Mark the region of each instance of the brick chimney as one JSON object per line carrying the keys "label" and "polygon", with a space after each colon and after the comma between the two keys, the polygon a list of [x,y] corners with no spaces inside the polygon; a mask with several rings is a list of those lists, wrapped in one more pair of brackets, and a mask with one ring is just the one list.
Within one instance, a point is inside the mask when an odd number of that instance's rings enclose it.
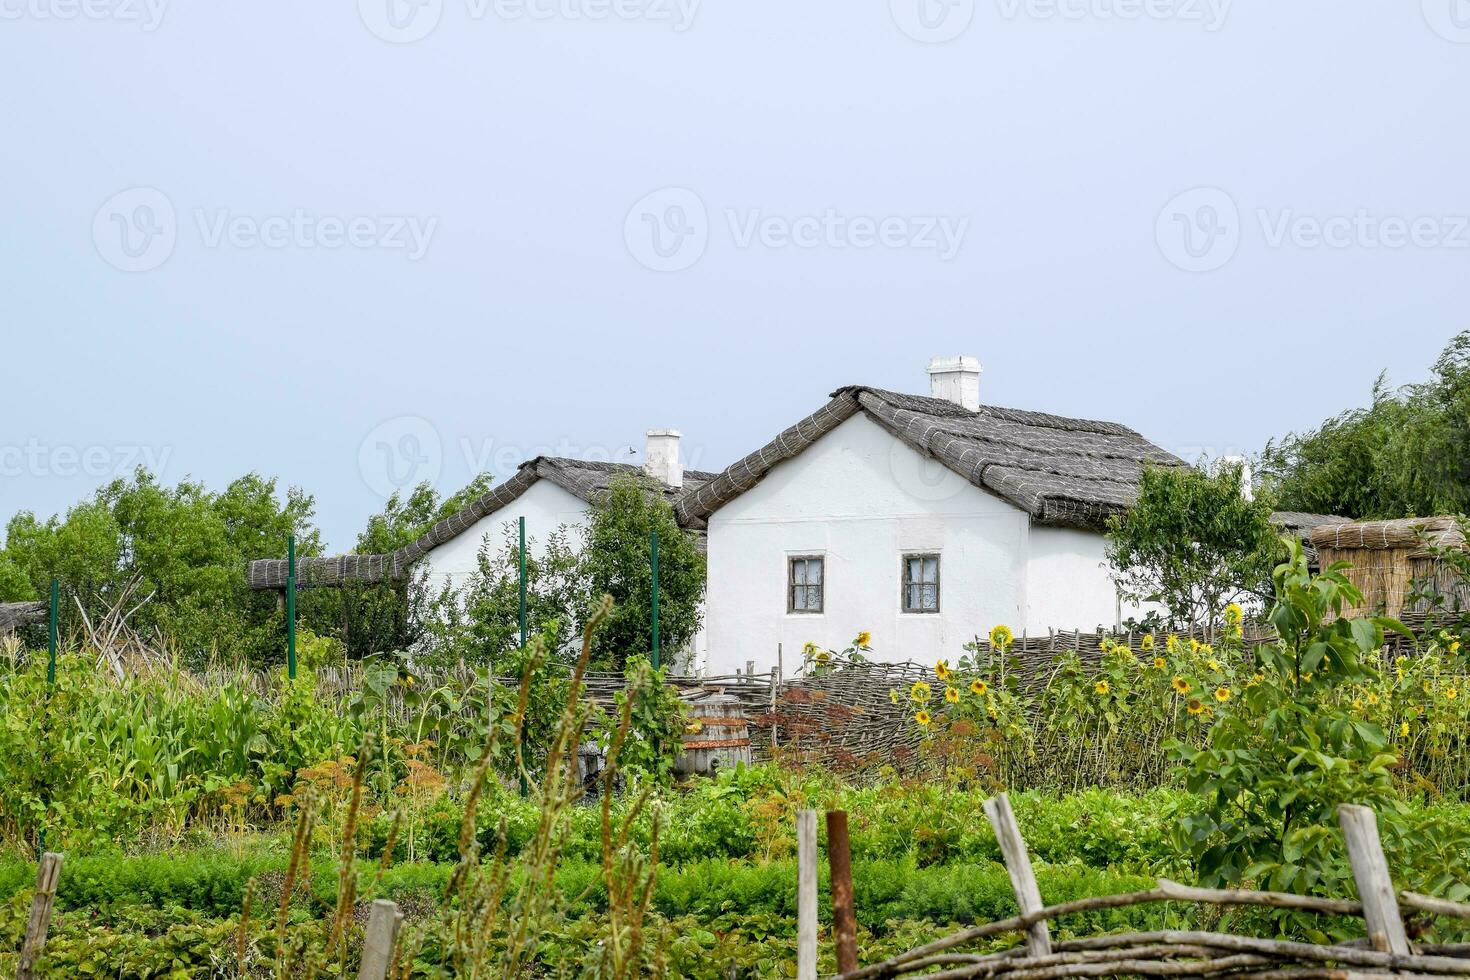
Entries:
{"label": "brick chimney", "polygon": [[978,411],[980,404],[980,378],[983,369],[978,359],[971,356],[932,357],[927,369],[930,379],[930,393],[932,397],[949,401],[971,411]]}
{"label": "brick chimney", "polygon": [[680,454],[681,432],[675,429],[649,429],[646,434],[646,442],[644,471],[670,488],[678,489],[682,487],[684,471]]}

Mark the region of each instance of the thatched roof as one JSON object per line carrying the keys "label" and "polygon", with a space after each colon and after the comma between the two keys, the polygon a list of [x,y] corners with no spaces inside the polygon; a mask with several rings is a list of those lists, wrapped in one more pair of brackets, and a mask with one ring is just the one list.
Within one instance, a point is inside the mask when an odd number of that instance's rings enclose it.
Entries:
{"label": "thatched roof", "polygon": [[1136,498],[1138,481],[1145,465],[1184,466],[1185,462],[1123,425],[989,406],[972,411],[949,401],[851,385],[834,392],[829,403],[681,499],[677,507],[681,521],[697,526],[721,507],[756,485],[775,465],[797,455],[847,419],[862,413],[924,456],[935,459],[977,487],[996,494],[1029,514],[1037,524],[1103,529],[1109,516],[1125,510]]}
{"label": "thatched roof", "polygon": [[1339,516],[1287,511],[1276,511],[1271,514],[1269,519],[1271,524],[1281,530],[1297,533],[1305,539],[1316,529],[1320,527],[1353,523],[1353,518]]}
{"label": "thatched roof", "polygon": [[1375,550],[1408,549],[1428,556],[1432,547],[1464,547],[1467,542],[1456,518],[1444,516],[1429,518],[1409,518],[1390,520],[1343,523],[1320,527],[1312,531],[1311,540],[1316,547],[1338,550]]}
{"label": "thatched roof", "polygon": [[[648,493],[673,503],[714,477],[711,473],[685,469],[683,489],[672,489],[648,476],[637,465],[542,456],[521,464],[512,478],[490,490],[454,514],[433,526],[422,537],[390,554],[358,555],[297,559],[297,585],[302,588],[340,585],[349,582],[373,582],[405,579],[411,566],[427,553],[464,533],[478,522],[513,502],[539,480],[547,480],[592,505],[606,496],[615,478],[629,475],[639,480]],[[252,590],[278,590],[286,588],[288,569],[285,559],[266,559],[250,562],[247,579]]]}
{"label": "thatched roof", "polygon": [[44,621],[48,613],[48,603],[44,601],[33,601],[35,602],[0,603],[0,636],[13,632],[20,627]]}

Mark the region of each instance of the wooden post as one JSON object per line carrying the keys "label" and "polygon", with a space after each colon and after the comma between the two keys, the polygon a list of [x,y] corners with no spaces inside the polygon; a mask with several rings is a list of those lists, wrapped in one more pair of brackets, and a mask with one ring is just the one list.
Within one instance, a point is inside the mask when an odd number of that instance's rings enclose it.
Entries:
{"label": "wooden post", "polygon": [[803,808],[797,816],[798,856],[798,941],[797,980],[817,980],[817,949],[818,909],[817,894],[818,884],[816,811]]}
{"label": "wooden post", "polygon": [[775,718],[778,701],[778,693],[780,685],[780,665],[771,667],[771,686],[769,704],[769,710],[772,716],[771,731],[771,742],[773,748],[779,748],[779,727]]}
{"label": "wooden post", "polygon": [[388,900],[374,900],[365,933],[359,980],[384,980],[391,965],[398,931],[403,919],[396,903]]}
{"label": "wooden post", "polygon": [[845,973],[857,970],[856,927],[847,813],[843,811],[828,811],[826,815],[833,915],[833,926],[838,972]]}
{"label": "wooden post", "polygon": [[[1020,832],[1006,794],[1001,794],[986,801],[983,806],[996,834],[1020,912],[1024,915],[1043,908],[1026,845]],[[1049,955],[1052,951],[1047,923],[1042,920],[1029,926],[1027,932],[1027,954],[1032,957]]]}
{"label": "wooden post", "polygon": [[55,898],[63,857],[60,853],[48,852],[43,855],[39,868],[35,893],[19,959],[16,980],[33,980],[37,975],[35,967],[43,952]]}
{"label": "wooden post", "polygon": [[1367,807],[1345,804],[1340,806],[1338,812],[1367,926],[1370,942],[1375,950],[1402,955],[1411,953],[1380,838],[1374,812]]}

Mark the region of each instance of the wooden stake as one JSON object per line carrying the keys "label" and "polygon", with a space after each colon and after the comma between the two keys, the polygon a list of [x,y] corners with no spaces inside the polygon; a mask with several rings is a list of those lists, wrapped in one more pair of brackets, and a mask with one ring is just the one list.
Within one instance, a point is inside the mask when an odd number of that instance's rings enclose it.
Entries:
{"label": "wooden stake", "polygon": [[798,856],[798,941],[797,980],[817,980],[817,963],[818,895],[816,811],[803,808],[797,816]]}
{"label": "wooden stake", "polygon": [[1346,804],[1339,806],[1338,813],[1359,895],[1362,902],[1370,941],[1375,950],[1407,956],[1410,950],[1378,830],[1374,812],[1367,807]]}
{"label": "wooden stake", "polygon": [[374,901],[365,933],[359,980],[385,980],[389,968],[392,962],[393,952],[399,928],[404,918],[395,902],[381,899]]}
{"label": "wooden stake", "polygon": [[16,976],[17,980],[33,980],[37,975],[35,968],[43,952],[57,888],[63,855],[48,851],[43,855],[39,868],[35,893],[20,955]]}
{"label": "wooden stake", "polygon": [[828,811],[826,815],[833,915],[833,926],[838,972],[845,973],[857,969],[856,927],[847,813],[843,811]]}
{"label": "wooden stake", "polygon": [[[996,834],[1020,912],[1023,916],[1043,908],[1026,845],[1020,832],[1006,794],[1001,794],[986,801],[983,806]],[[1038,921],[1027,928],[1027,948],[1029,957],[1044,956],[1051,953],[1049,930],[1045,921]]]}

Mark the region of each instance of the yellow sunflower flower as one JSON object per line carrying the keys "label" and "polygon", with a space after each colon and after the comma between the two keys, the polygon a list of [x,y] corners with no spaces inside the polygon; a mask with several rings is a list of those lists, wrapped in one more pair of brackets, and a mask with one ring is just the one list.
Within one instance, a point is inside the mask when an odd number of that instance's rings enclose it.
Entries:
{"label": "yellow sunflower flower", "polygon": [[811,656],[817,652],[818,647],[814,642],[808,641],[803,646],[802,650],[804,655]]}
{"label": "yellow sunflower flower", "polygon": [[1106,680],[1099,680],[1095,685],[1095,690],[1098,695],[1105,695],[1109,693],[1110,689],[1110,683]]}
{"label": "yellow sunflower flower", "polygon": [[830,662],[832,658],[832,654],[828,651],[824,650],[819,650],[815,655],[814,659],[817,664],[824,665]]}
{"label": "yellow sunflower flower", "polygon": [[895,689],[890,689],[889,693],[891,704],[898,705],[899,703],[899,692]]}
{"label": "yellow sunflower flower", "polygon": [[1191,686],[1189,682],[1180,676],[1175,676],[1171,683],[1173,690],[1182,695],[1189,692]]}
{"label": "yellow sunflower flower", "polygon": [[1008,647],[1013,641],[1014,637],[1013,633],[1009,627],[1002,624],[998,624],[990,630],[989,639],[992,646],[1001,648]]}
{"label": "yellow sunflower flower", "polygon": [[866,648],[870,645],[871,639],[871,633],[867,631],[861,631],[856,637],[854,641],[854,645],[859,648]]}
{"label": "yellow sunflower flower", "polygon": [[1181,644],[1177,635],[1170,633],[1166,639],[1166,650],[1172,654],[1177,654],[1181,649]]}
{"label": "yellow sunflower flower", "polygon": [[1458,695],[1457,688],[1450,686],[1444,691],[1445,698],[1452,701],[1456,699]]}
{"label": "yellow sunflower flower", "polygon": [[957,703],[960,699],[960,691],[953,687],[946,687],[944,694],[945,701],[949,703]]}
{"label": "yellow sunflower flower", "polygon": [[1190,715],[1199,715],[1203,713],[1205,708],[1201,701],[1197,698],[1190,698],[1187,704],[1187,710]]}
{"label": "yellow sunflower flower", "polygon": [[1399,730],[1400,737],[1408,738],[1410,734],[1410,728],[1409,723],[1406,721],[1401,723]]}
{"label": "yellow sunflower flower", "polygon": [[1167,662],[1165,658],[1161,657],[1156,657],[1153,662],[1153,666],[1157,669],[1162,670],[1167,666]]}
{"label": "yellow sunflower flower", "polygon": [[910,692],[910,696],[912,700],[927,702],[931,696],[931,687],[927,682],[919,681],[912,685]]}
{"label": "yellow sunflower flower", "polygon": [[915,715],[915,721],[921,726],[928,726],[931,721],[931,717],[927,711],[923,710],[919,710]]}
{"label": "yellow sunflower flower", "polygon": [[1218,661],[1213,658],[1207,659],[1207,666],[1210,671],[1220,671],[1220,665]]}
{"label": "yellow sunflower flower", "polygon": [[947,680],[950,674],[950,670],[947,662],[941,660],[936,663],[935,670],[936,677],[942,681]]}
{"label": "yellow sunflower flower", "polygon": [[1223,703],[1229,700],[1232,692],[1228,687],[1220,686],[1214,691],[1214,696],[1217,701]]}
{"label": "yellow sunflower flower", "polygon": [[1225,607],[1224,613],[1225,621],[1232,625],[1239,625],[1243,620],[1243,609],[1238,603],[1232,602]]}
{"label": "yellow sunflower flower", "polygon": [[1367,696],[1366,700],[1369,705],[1377,705],[1379,702],[1379,696],[1375,693],[1370,692]]}
{"label": "yellow sunflower flower", "polygon": [[984,681],[977,679],[971,682],[969,688],[972,693],[976,695],[985,695],[988,690],[988,684]]}
{"label": "yellow sunflower flower", "polygon": [[1140,643],[1140,649],[1144,652],[1150,652],[1154,650],[1155,646],[1155,640],[1152,633],[1142,636]]}

